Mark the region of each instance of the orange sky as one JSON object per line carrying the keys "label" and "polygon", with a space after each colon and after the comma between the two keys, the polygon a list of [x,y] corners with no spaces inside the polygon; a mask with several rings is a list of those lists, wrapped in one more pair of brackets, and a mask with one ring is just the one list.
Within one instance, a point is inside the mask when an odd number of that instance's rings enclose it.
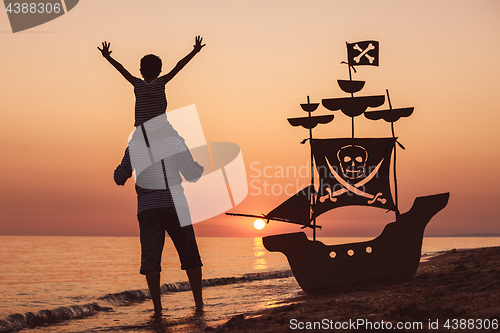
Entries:
{"label": "orange sky", "polygon": [[[299,105],[309,95],[314,103],[324,98],[345,97],[336,84],[336,78],[347,78],[345,41],[380,40],[380,67],[360,67],[356,79],[368,81],[362,94],[382,94],[389,88],[393,107],[415,106],[415,114],[396,123],[396,133],[407,149],[398,154],[398,175],[401,211],[407,211],[416,196],[450,191],[451,197],[448,207],[433,219],[426,231],[427,235],[500,232],[499,215],[496,203],[500,181],[495,175],[500,169],[497,145],[500,141],[499,123],[500,33],[500,3],[496,1],[354,1],[151,1],[146,3],[121,0],[86,0],[62,17],[24,32],[12,34],[5,11],[0,14],[0,109],[3,125],[0,134],[0,234],[69,235],[137,235],[136,200],[132,181],[123,188],[114,184],[111,174],[120,161],[133,125],[134,98],[132,88],[102,57],[96,47],[104,40],[111,41],[112,55],[138,77],[139,60],[144,54],[155,53],[162,57],[165,72],[191,50],[195,34],[202,34],[207,45],[167,87],[168,111],[195,103],[208,141],[232,141],[241,147],[249,181],[254,181],[245,200],[231,211],[254,214],[266,213],[286,199],[286,195],[265,195],[263,182],[282,187],[288,184],[307,184],[309,177],[281,177],[280,168],[307,166],[309,147],[298,143],[308,135],[306,130],[289,126],[285,118],[305,116]],[[319,236],[376,236],[393,215],[380,210],[343,208],[326,214],[317,222],[324,227]],[[199,236],[260,236],[286,231],[298,231],[299,227],[273,222],[261,231],[253,230],[252,219],[221,216],[194,225]],[[314,130],[317,137],[346,136],[350,134],[349,119],[337,112],[334,122]],[[390,135],[390,125],[359,118],[356,122],[356,135],[361,137]],[[257,175],[266,167],[271,177]],[[319,107],[317,114],[330,114],[326,109]]]}

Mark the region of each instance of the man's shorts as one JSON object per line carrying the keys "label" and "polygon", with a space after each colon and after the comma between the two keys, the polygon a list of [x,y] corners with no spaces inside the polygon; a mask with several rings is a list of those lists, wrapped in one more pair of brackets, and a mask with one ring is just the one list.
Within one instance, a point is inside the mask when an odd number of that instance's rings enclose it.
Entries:
{"label": "man's shorts", "polygon": [[140,273],[144,275],[146,271],[157,270],[161,271],[161,258],[165,240],[165,230],[169,234],[178,253],[181,264],[181,269],[185,270],[190,268],[201,267],[202,265],[192,225],[181,227],[177,215],[175,207],[151,208],[143,211],[138,216],[140,230],[141,252],[141,264]]}

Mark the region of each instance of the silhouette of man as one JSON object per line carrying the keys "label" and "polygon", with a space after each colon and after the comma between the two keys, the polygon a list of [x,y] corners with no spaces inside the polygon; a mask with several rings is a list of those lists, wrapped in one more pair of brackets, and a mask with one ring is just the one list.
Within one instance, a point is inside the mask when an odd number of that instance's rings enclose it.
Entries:
{"label": "silhouette of man", "polygon": [[[145,275],[154,306],[155,316],[161,315],[162,309],[160,283],[161,259],[165,238],[165,231],[169,234],[178,253],[182,269],[186,271],[191,287],[197,311],[203,309],[202,288],[202,265],[192,224],[181,226],[179,219],[181,215],[185,221],[186,215],[190,220],[188,205],[181,186],[182,180],[181,173],[187,181],[196,182],[201,176],[204,169],[193,158],[184,142],[173,129],[164,114],[137,128],[131,139],[120,164],[114,171],[114,179],[117,185],[124,185],[132,175],[135,169],[138,206],[137,214],[140,228],[141,254],[141,264],[140,273]],[[154,161],[153,152],[161,151],[161,160]],[[150,134],[148,141],[147,127]],[[151,149],[150,144],[154,147],[155,151]],[[159,137],[154,134],[160,133]]]}

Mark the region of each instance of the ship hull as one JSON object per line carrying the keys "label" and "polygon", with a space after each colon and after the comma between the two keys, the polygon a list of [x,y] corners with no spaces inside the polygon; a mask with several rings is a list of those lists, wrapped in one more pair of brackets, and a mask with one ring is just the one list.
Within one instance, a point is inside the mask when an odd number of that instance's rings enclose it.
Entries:
{"label": "ship hull", "polygon": [[274,252],[282,252],[287,258],[296,280],[304,291],[309,294],[314,294],[324,290],[358,283],[364,280],[383,279],[403,280],[412,278],[417,270],[420,261],[422,241],[425,228],[432,217],[446,206],[449,198],[449,193],[440,194],[416,198],[411,209],[398,217],[396,222],[388,223],[378,237],[370,241],[356,243],[336,245],[326,245],[319,241],[310,241],[303,232],[268,236],[263,238],[263,244],[267,250]]}

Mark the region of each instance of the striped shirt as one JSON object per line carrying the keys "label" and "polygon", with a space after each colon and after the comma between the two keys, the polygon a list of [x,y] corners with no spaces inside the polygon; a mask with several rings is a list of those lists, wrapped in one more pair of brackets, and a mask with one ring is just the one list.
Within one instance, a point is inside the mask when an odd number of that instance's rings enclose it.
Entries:
{"label": "striped shirt", "polygon": [[[180,173],[190,182],[195,182],[200,178],[203,172],[203,167],[194,161],[191,154],[183,142],[177,137],[168,137],[162,142],[165,149],[175,153],[162,160],[155,163],[141,172],[137,176],[135,189],[136,188],[138,204],[137,214],[147,209],[165,207],[188,207],[182,186],[182,180]],[[129,147],[126,148],[121,164],[114,170],[114,179],[117,185],[124,185],[127,180],[133,175],[133,170],[130,156]],[[165,166],[166,180],[163,171],[163,165]],[[143,187],[137,185],[137,183],[141,184]]]}
{"label": "striped shirt", "polygon": [[135,122],[134,126],[138,126],[147,121],[161,114],[166,112],[167,104],[165,89],[165,83],[162,77],[154,80],[148,84],[143,80],[137,78],[134,83],[134,93],[136,98],[135,107]]}

